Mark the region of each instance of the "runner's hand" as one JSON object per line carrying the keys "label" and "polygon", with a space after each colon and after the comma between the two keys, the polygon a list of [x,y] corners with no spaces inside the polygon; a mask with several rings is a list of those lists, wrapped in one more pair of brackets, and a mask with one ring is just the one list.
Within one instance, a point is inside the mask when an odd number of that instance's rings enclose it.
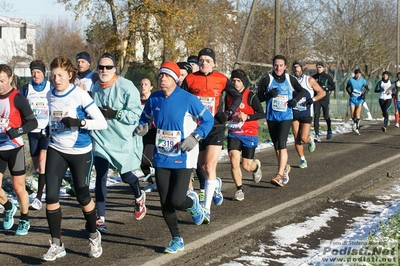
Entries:
{"label": "runner's hand", "polygon": [[288,106],[292,108],[294,108],[297,104],[297,100],[293,98],[294,99],[292,99],[288,101],[287,102]]}
{"label": "runner's hand", "polygon": [[191,151],[198,143],[198,141],[191,135],[190,135],[182,142],[181,147],[182,151]]}
{"label": "runner's hand", "polygon": [[148,125],[147,123],[143,125],[139,124],[141,125],[138,125],[138,126],[133,133],[133,136],[142,136],[146,135],[146,134],[148,131]]}

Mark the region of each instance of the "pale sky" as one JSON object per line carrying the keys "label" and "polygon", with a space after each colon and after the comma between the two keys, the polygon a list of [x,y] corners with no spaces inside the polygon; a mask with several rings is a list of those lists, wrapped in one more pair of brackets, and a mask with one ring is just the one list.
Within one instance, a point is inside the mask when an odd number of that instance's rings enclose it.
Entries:
{"label": "pale sky", "polygon": [[[56,20],[60,17],[64,18],[68,18],[70,17],[73,22],[74,20],[74,15],[72,11],[65,11],[64,5],[60,4],[55,0],[5,0],[5,2],[14,6],[10,12],[5,12],[0,9],[0,15],[13,18],[19,18],[24,20],[29,23],[33,23],[38,24],[44,19]],[[78,21],[88,23],[88,22],[82,19]]]}

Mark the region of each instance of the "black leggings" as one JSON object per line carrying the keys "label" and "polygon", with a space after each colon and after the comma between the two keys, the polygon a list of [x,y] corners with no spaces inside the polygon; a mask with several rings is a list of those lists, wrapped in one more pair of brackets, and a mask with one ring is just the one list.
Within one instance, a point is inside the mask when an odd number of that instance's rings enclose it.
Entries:
{"label": "black leggings", "polygon": [[286,149],[287,144],[287,140],[289,132],[292,122],[292,120],[275,121],[271,121],[267,120],[268,128],[271,139],[274,145],[274,150]]}
{"label": "black leggings", "polygon": [[392,99],[388,99],[384,100],[385,99],[379,99],[379,103],[382,111],[382,114],[384,118],[384,126],[386,127],[388,123],[389,117],[389,115],[388,111],[391,105],[392,101]]}
{"label": "black leggings", "polygon": [[192,199],[187,196],[187,191],[192,170],[193,169],[177,169],[155,168],[155,176],[156,182],[161,204],[163,216],[166,223],[171,233],[172,237],[180,237],[180,232],[179,232],[177,215],[176,214],[176,210],[185,210],[192,207],[193,203]]}
{"label": "black leggings", "polygon": [[88,200],[86,195],[90,195],[89,188],[90,173],[92,168],[93,160],[93,156],[92,151],[84,154],[66,154],[49,147],[47,152],[45,173],[46,191],[46,204],[53,204],[59,202],[60,189],[63,178],[68,167],[70,168],[72,178],[78,201],[80,201],[81,196],[85,197],[84,202]]}
{"label": "black leggings", "polygon": [[328,131],[332,131],[331,125],[331,121],[329,115],[329,99],[325,99],[323,100],[322,100],[314,102],[314,126],[315,134],[318,135],[319,133],[319,123],[321,108],[322,108],[324,118],[327,124],[327,129]]}

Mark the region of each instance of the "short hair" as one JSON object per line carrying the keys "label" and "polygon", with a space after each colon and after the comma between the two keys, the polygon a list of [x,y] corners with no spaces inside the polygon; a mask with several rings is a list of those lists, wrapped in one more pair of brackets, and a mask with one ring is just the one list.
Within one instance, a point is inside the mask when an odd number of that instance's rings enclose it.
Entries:
{"label": "short hair", "polygon": [[281,55],[275,55],[272,61],[274,65],[275,60],[283,60],[286,66],[287,64],[287,60],[285,56]]}
{"label": "short hair", "polygon": [[12,71],[11,67],[5,64],[0,64],[0,73],[2,72],[6,73],[6,74],[9,79],[12,75]]}
{"label": "short hair", "polygon": [[69,81],[72,85],[74,82],[76,77],[77,71],[77,69],[68,58],[61,56],[54,59],[53,60],[50,65],[50,69],[60,68],[67,71],[67,72],[72,74],[70,79]]}

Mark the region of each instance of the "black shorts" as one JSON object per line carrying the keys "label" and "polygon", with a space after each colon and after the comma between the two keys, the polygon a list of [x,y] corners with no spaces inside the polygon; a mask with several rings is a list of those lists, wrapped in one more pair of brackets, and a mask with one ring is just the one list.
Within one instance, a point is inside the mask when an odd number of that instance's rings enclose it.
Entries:
{"label": "black shorts", "polygon": [[44,140],[39,132],[34,133],[30,132],[28,135],[29,144],[30,152],[31,157],[35,157],[39,156],[41,150],[47,150],[49,143],[49,138],[45,139]]}
{"label": "black shorts", "polygon": [[254,159],[254,158],[256,147],[247,147],[243,146],[241,141],[239,139],[235,138],[228,137],[227,139],[228,141],[228,151],[233,150],[237,150],[242,152],[242,157],[248,159]]}
{"label": "black shorts", "polygon": [[312,122],[312,117],[293,117],[293,121],[297,121],[302,124],[311,124]]}
{"label": "black shorts", "polygon": [[199,144],[199,150],[202,151],[206,150],[206,147],[211,145],[222,146],[225,138],[225,131],[226,127],[224,126],[214,126],[211,130],[210,132],[205,139],[201,140]]}
{"label": "black shorts", "polygon": [[23,175],[26,173],[25,162],[24,145],[15,149],[10,150],[0,151],[0,174],[4,174],[8,166],[11,175],[14,176],[18,176]]}

